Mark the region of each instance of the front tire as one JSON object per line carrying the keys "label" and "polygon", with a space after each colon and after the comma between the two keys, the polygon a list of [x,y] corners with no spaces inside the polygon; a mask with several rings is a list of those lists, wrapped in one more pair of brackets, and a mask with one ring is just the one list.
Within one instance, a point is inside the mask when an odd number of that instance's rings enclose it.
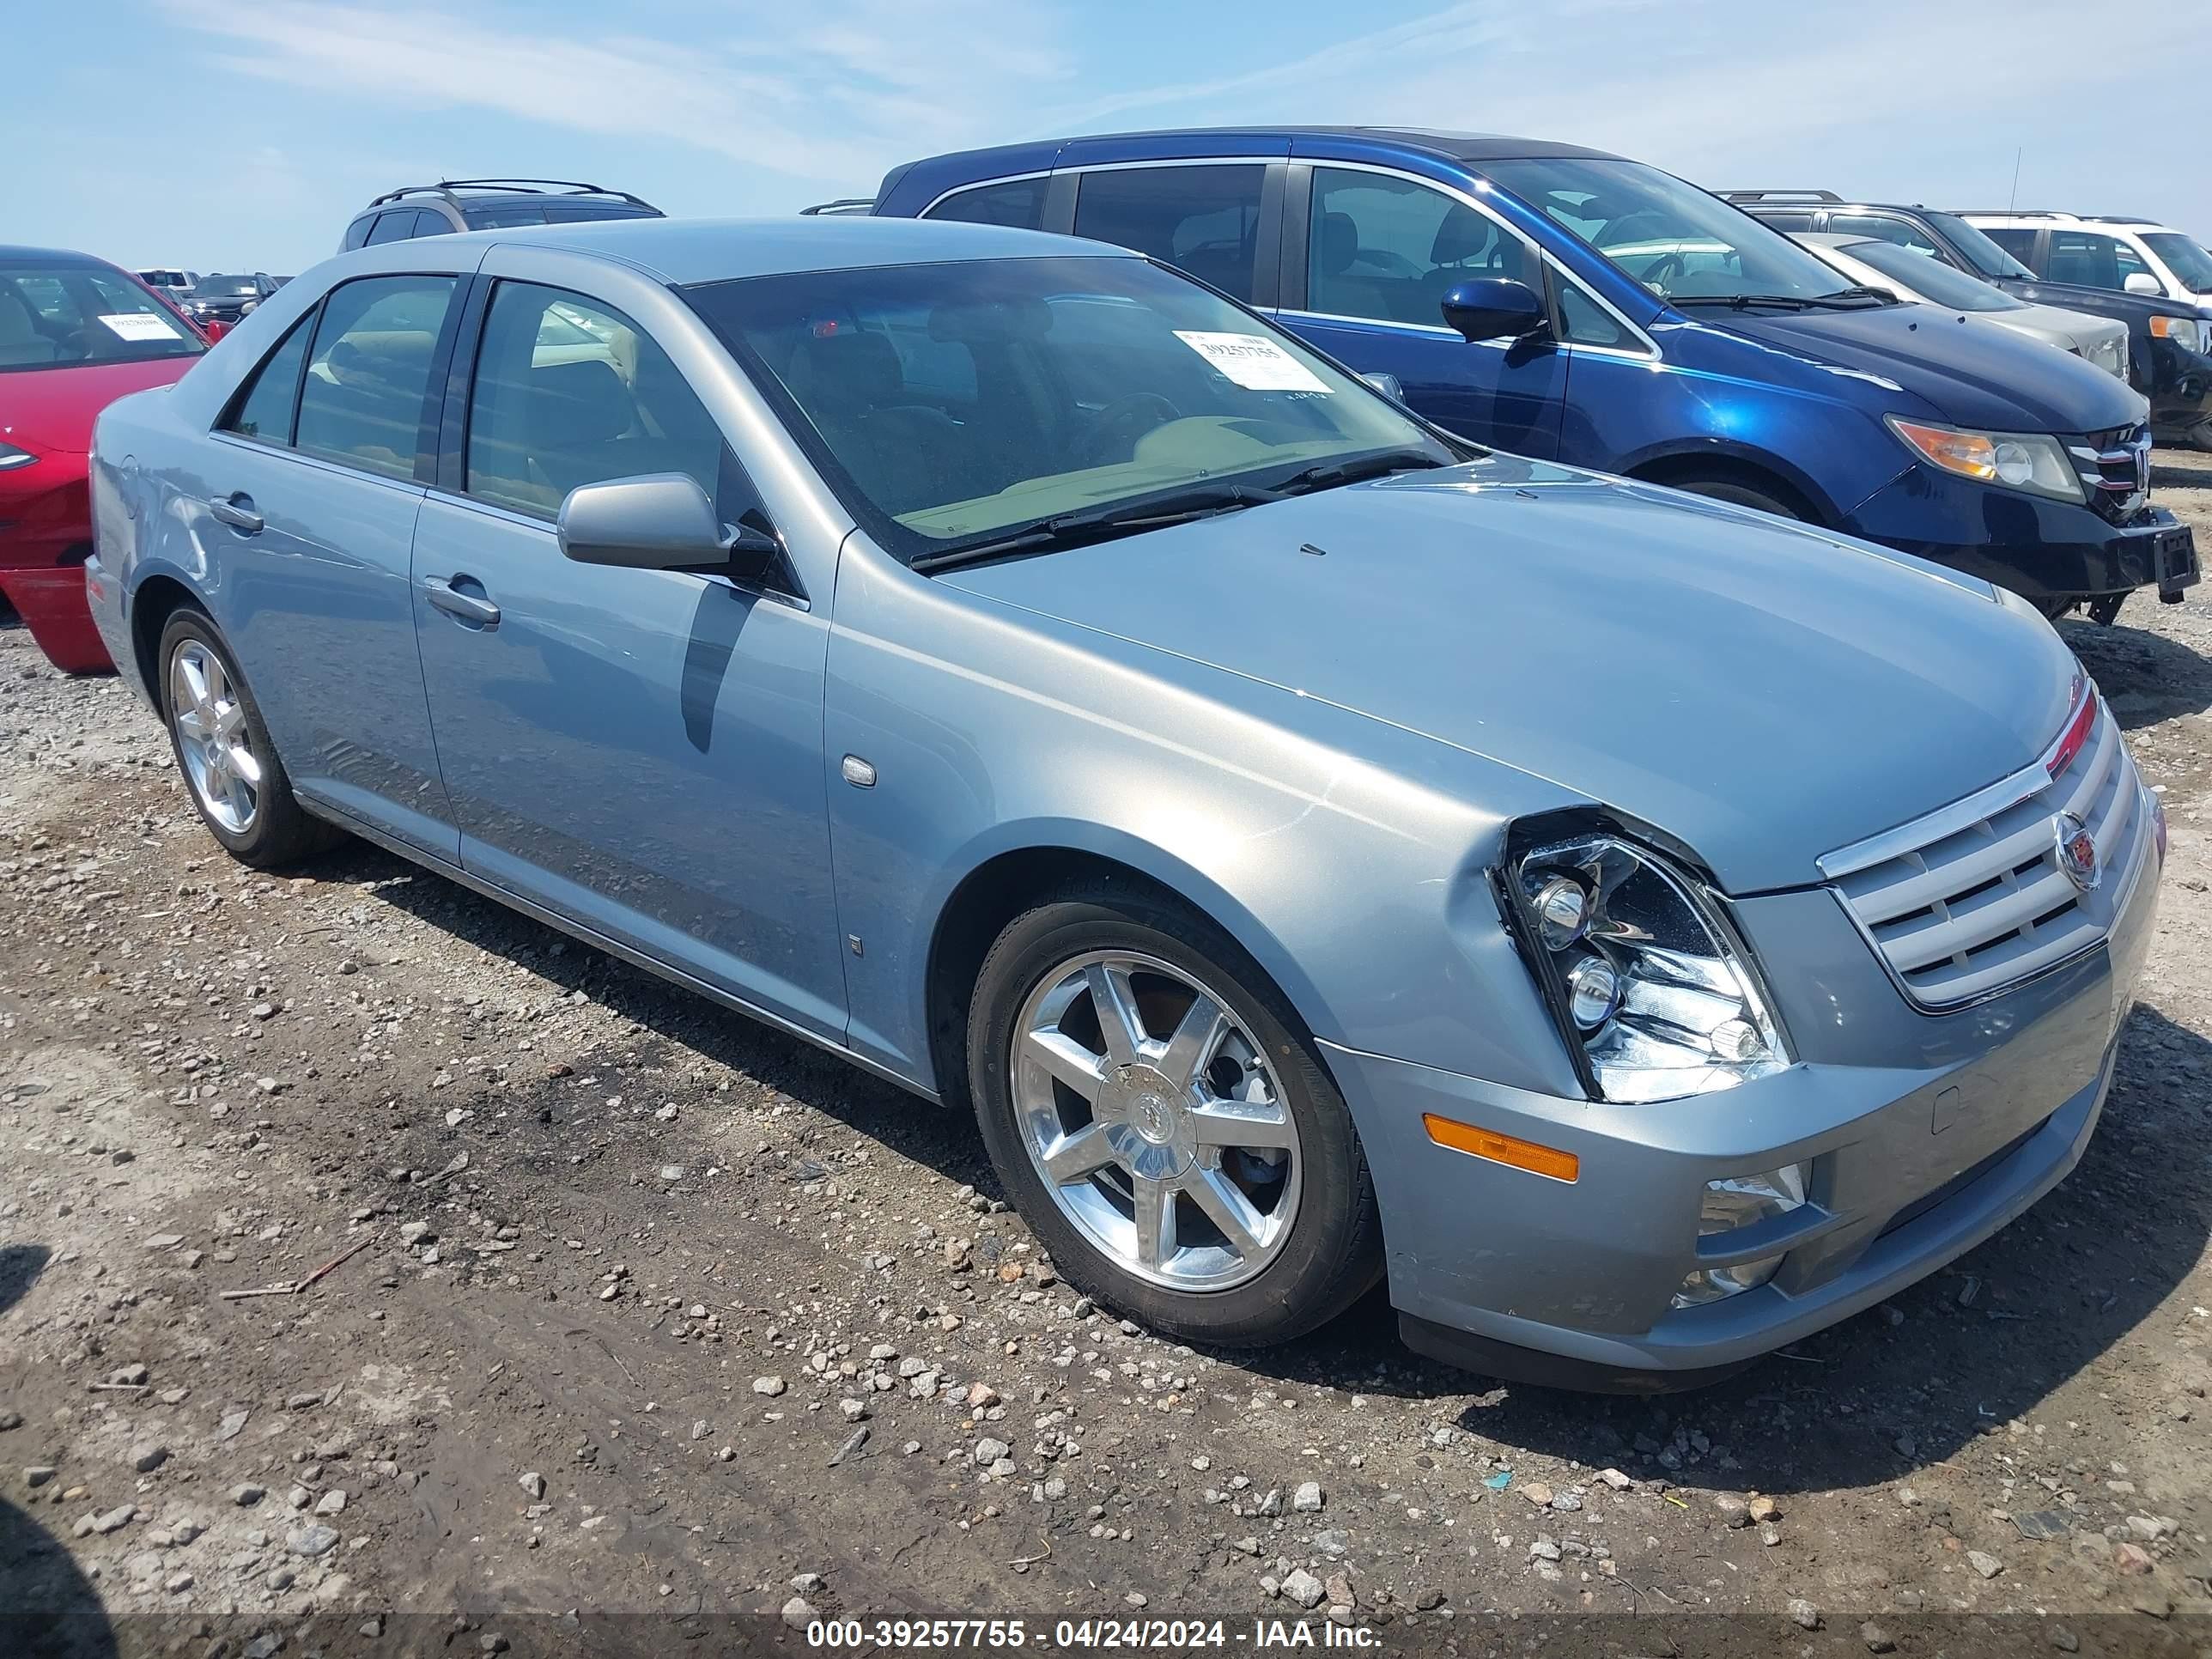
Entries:
{"label": "front tire", "polygon": [[1204,916],[1124,878],[1089,882],[1016,918],[994,943],[980,971],[968,1029],[970,1085],[984,1137],[1000,1178],[1064,1277],[1099,1302],[1176,1339],[1229,1346],[1264,1346],[1295,1338],[1335,1317],[1382,1275],[1381,1231],[1372,1183],[1348,1110],[1285,1000],[1237,944]]}
{"label": "front tire", "polygon": [[212,620],[194,607],[182,606],[167,621],[158,649],[162,707],[179,770],[206,829],[232,856],[253,867],[273,870],[291,864],[331,844],[338,832],[306,813],[295,799],[258,709]]}

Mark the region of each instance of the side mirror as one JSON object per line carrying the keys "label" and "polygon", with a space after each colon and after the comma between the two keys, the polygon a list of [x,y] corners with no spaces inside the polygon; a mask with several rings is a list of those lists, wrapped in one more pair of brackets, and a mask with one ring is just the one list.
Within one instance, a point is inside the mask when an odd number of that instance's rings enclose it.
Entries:
{"label": "side mirror", "polygon": [[1376,391],[1393,400],[1402,402],[1405,397],[1402,383],[1394,373],[1378,372],[1363,373],[1359,378]]}
{"label": "side mirror", "polygon": [[2130,294],[2154,297],[2162,297],[2165,291],[2157,278],[2148,272],[2138,271],[2128,274],[2124,280],[2124,291]]}
{"label": "side mirror", "polygon": [[556,520],[557,539],[563,556],[578,562],[621,568],[725,574],[736,580],[760,581],[776,573],[781,553],[775,538],[748,526],[726,526],[719,520],[710,499],[695,479],[685,474],[666,472],[582,485],[568,492]]}
{"label": "side mirror", "polygon": [[1470,343],[1504,338],[1518,339],[1545,328],[1547,319],[1542,301],[1527,284],[1513,279],[1485,278],[1458,283],[1446,293],[1440,306],[1444,322]]}

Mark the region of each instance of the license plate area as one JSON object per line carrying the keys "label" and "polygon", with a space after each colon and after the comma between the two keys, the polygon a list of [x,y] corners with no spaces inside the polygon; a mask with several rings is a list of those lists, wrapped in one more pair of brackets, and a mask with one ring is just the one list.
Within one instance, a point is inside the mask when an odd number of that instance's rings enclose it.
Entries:
{"label": "license plate area", "polygon": [[2163,592],[2177,591],[2196,584],[2199,579],[2199,565],[2191,528],[2185,525],[2158,531],[2154,547],[2154,568],[2157,586]]}

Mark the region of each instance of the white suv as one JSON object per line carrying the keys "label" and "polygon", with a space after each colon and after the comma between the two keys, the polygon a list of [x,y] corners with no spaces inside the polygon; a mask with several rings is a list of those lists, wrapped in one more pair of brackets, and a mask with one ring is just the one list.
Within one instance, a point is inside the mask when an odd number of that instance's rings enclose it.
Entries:
{"label": "white suv", "polygon": [[1960,214],[2045,281],[2111,289],[2212,307],[2212,253],[2190,236],[2157,223],[2124,217],[2085,216],[2059,213],[1969,211]]}

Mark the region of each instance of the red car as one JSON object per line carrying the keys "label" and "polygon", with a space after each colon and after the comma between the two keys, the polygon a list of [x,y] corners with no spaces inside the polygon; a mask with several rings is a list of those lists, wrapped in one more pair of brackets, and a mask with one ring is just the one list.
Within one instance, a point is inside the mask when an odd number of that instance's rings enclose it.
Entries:
{"label": "red car", "polygon": [[174,382],[207,348],[207,341],[184,315],[130,274],[102,261],[68,252],[0,246],[0,588],[50,659],[67,672],[88,672],[111,667],[110,659],[89,618],[82,568],[92,547],[86,461],[96,415],[125,393]]}

